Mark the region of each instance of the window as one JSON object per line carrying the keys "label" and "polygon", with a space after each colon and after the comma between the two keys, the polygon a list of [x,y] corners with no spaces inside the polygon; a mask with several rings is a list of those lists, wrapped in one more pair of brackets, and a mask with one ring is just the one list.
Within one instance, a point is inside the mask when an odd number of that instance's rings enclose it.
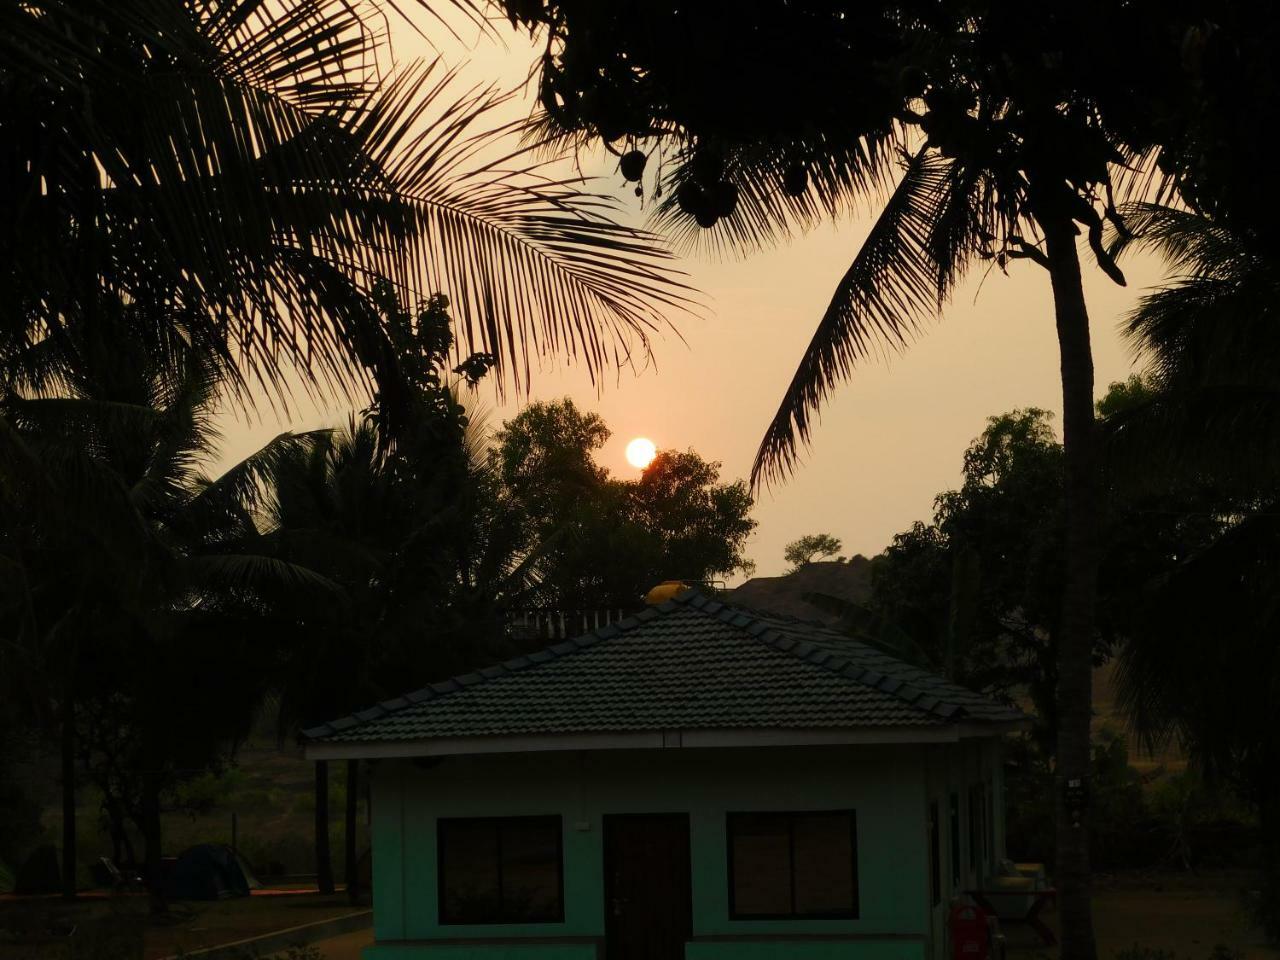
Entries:
{"label": "window", "polygon": [[539,817],[442,819],[438,821],[439,911],[441,924],[548,923],[564,921],[560,816]]}
{"label": "window", "polygon": [[941,903],[940,826],[939,819],[939,806],[937,801],[931,801],[929,805],[929,846],[930,868],[930,889],[931,905],[936,906]]}
{"label": "window", "polygon": [[730,915],[732,919],[835,918],[852,918],[858,915],[856,847],[856,821],[854,811],[816,811],[783,813],[732,813],[727,816]]}

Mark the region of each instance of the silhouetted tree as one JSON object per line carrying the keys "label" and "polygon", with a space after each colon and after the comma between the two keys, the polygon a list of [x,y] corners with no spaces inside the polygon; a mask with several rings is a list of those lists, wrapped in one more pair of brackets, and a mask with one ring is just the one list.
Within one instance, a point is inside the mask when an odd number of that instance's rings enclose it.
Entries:
{"label": "silhouetted tree", "polygon": [[837,555],[843,546],[841,540],[829,534],[811,534],[802,537],[787,544],[784,549],[784,559],[790,564],[792,572],[818,559],[824,559]]}
{"label": "silhouetted tree", "polygon": [[[1035,737],[1041,757],[1052,758],[1056,745],[1056,680],[1064,533],[1062,451],[1046,411],[1031,408],[990,418],[986,429],[965,451],[963,484],[936,497],[934,517],[895,536],[889,548],[873,561],[873,610],[911,637],[937,667],[969,686],[1007,697],[1026,692],[1036,709]],[[1099,609],[1092,646],[1092,663],[1098,666],[1123,645],[1142,619],[1134,615],[1152,581],[1167,574],[1178,558],[1210,542],[1221,529],[1220,520],[1192,513],[1212,504],[1203,492],[1165,483],[1158,489],[1133,486],[1109,469],[1108,504],[1100,529]],[[1098,406],[1103,431],[1109,433],[1148,394],[1142,380],[1113,385]]]}
{"label": "silhouetted tree", "polygon": [[[268,678],[277,618],[286,623],[297,611],[339,602],[336,584],[276,555],[254,520],[263,478],[279,458],[313,441],[308,435],[285,434],[213,480],[200,470],[217,440],[211,421],[224,369],[198,338],[146,315],[147,306],[102,299],[92,317],[76,317],[56,336],[32,345],[10,369],[0,406],[0,517],[0,544],[14,575],[4,579],[5,666],[44,688],[34,695],[50,704],[61,728],[64,770],[74,771],[77,751],[98,786],[134,820],[144,837],[146,880],[160,905],[161,809],[166,790],[219,760],[247,729]],[[184,691],[181,708],[175,704],[174,690]],[[74,858],[64,866],[74,881]]]}
{"label": "silhouetted tree", "polygon": [[[1274,639],[1280,631],[1280,524],[1280,380],[1273,360],[1280,350],[1280,265],[1269,227],[1255,228],[1257,212],[1235,208],[1236,197],[1257,195],[1245,185],[1210,184],[1206,205],[1223,212],[1221,217],[1198,211],[1141,205],[1127,211],[1132,233],[1120,245],[1146,247],[1165,256],[1173,279],[1145,296],[1126,323],[1127,333],[1152,372],[1145,390],[1134,391],[1109,440],[1110,457],[1127,482],[1144,489],[1188,491],[1179,501],[1165,496],[1164,509],[1185,526],[1213,526],[1214,537],[1185,539],[1184,547],[1134,606],[1131,642],[1123,650],[1120,673],[1122,706],[1151,747],[1176,737],[1211,776],[1229,779],[1258,806],[1264,871],[1259,914],[1271,939],[1280,940],[1280,741],[1269,707],[1280,687],[1280,659]],[[1235,163],[1213,149],[1217,162]],[[1275,96],[1274,90],[1247,96]]]}
{"label": "silhouetted tree", "polygon": [[[462,383],[477,383],[493,362],[488,354],[473,354],[451,371],[452,332],[447,298],[437,295],[409,311],[389,283],[377,285],[374,296],[403,378],[393,398],[381,393],[359,419],[278,461],[268,479],[269,501],[264,517],[280,555],[308,565],[343,587],[347,601],[341,608],[318,609],[295,624],[300,642],[290,647],[277,687],[278,724],[282,737],[402,691],[408,677],[422,685],[500,659],[504,651],[504,610],[527,585],[526,566],[516,551],[525,544],[492,504],[497,491],[469,435],[470,420],[458,394]],[[334,889],[329,837],[328,763],[315,763],[315,843],[318,885],[323,893]],[[354,876],[357,778],[349,764],[345,825],[348,881]]]}
{"label": "silhouetted tree", "polygon": [[[1195,84],[1182,60],[1182,32],[1196,19],[1178,5],[1089,1],[1027,7],[1006,2],[760,3],[659,4],[641,1],[609,5],[506,0],[511,20],[546,29],[549,43],[539,71],[546,125],[572,140],[620,143],[623,177],[642,181],[649,152],[661,153],[662,222],[685,237],[707,228],[713,244],[748,248],[765,244],[894,186],[861,250],[841,280],[761,446],[752,476],[758,481],[780,478],[793,466],[816,411],[831,389],[877,349],[903,347],[946,299],[974,262],[1026,260],[1045,268],[1053,291],[1063,390],[1065,557],[1059,645],[1059,780],[1087,780],[1090,768],[1090,654],[1094,632],[1101,490],[1093,404],[1093,368],[1076,237],[1086,232],[1099,265],[1118,282],[1123,278],[1101,243],[1118,161],[1135,166],[1185,117],[1170,106]],[[1092,932],[1087,820],[1060,815],[1058,837],[1064,958],[1090,960],[1097,954]]]}
{"label": "silhouetted tree", "polygon": [[537,546],[535,564],[538,587],[535,595],[542,604],[567,609],[626,607],[636,604],[648,589],[667,578],[706,581],[753,569],[743,550],[756,522],[749,517],[753,502],[744,482],[722,483],[718,463],[706,461],[693,451],[660,451],[637,480],[616,479],[594,461],[593,454],[609,439],[609,429],[597,414],[580,411],[568,398],[559,401],[531,403],[497,432],[491,457],[505,507]]}
{"label": "silhouetted tree", "polygon": [[490,111],[505,99],[493,89],[458,91],[441,63],[398,63],[388,48],[389,22],[414,6],[380,0],[238,0],[174,3],[169,0],[33,0],[0,8],[0,117],[0,243],[1,355],[63,327],[66,316],[91,314],[100,295],[163,305],[151,318],[196,331],[227,363],[233,388],[286,390],[286,366],[299,367],[316,389],[390,384],[385,332],[365,301],[380,278],[412,291],[454,290],[467,349],[496,355],[506,384],[524,387],[534,358],[563,350],[596,374],[619,357],[646,350],[646,335],[688,296],[665,253],[647,235],[611,221],[612,200],[582,191],[582,179],[552,175],[531,154],[539,145],[504,144],[510,125],[482,129]]}

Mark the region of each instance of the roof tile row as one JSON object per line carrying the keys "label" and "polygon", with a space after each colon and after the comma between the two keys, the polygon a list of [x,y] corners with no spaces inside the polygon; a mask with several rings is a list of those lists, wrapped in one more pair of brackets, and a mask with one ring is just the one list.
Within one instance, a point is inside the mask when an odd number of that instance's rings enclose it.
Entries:
{"label": "roof tile row", "polygon": [[1022,714],[821,625],[747,612],[692,591],[589,634],[386,701],[303,733],[310,740],[339,741],[416,740],[443,737],[631,731],[662,729],[924,726],[966,720],[979,723],[1021,721]]}

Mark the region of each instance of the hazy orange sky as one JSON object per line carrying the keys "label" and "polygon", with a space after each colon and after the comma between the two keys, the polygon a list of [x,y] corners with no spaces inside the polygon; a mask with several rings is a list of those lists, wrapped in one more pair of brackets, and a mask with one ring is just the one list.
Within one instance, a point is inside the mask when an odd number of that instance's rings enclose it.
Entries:
{"label": "hazy orange sky", "polygon": [[[933,497],[959,481],[963,449],[982,430],[986,416],[1029,405],[1060,411],[1057,350],[1047,274],[1024,262],[1005,274],[976,270],[937,322],[903,356],[862,367],[826,408],[811,450],[789,483],[761,493],[754,514],[760,525],[747,550],[762,575],[782,573],[784,544],[806,533],[827,532],[843,539],[845,552],[872,555],[882,550],[895,532],[931,515]],[[711,306],[704,319],[677,318],[682,340],[671,334],[655,342],[656,367],[637,373],[626,370],[596,391],[582,370],[547,368],[534,380],[533,399],[572,396],[581,406],[599,411],[614,432],[599,460],[620,476],[636,475],[622,453],[629,439],[647,435],[661,448],[689,448],[723,464],[724,478],[746,477],[757,446],[836,283],[858,249],[871,220],[859,219],[824,227],[781,248],[734,262],[687,261],[684,266]],[[1157,262],[1127,262],[1128,288],[1117,287],[1096,269],[1086,270],[1086,291],[1092,318],[1098,392],[1134,371],[1132,359],[1116,331],[1118,321],[1146,288],[1161,280]],[[536,54],[534,48],[499,25],[506,48],[482,39],[470,53],[425,18],[420,24],[449,64],[468,62],[463,79],[511,87],[523,81]],[[224,460],[238,458],[285,428],[302,429],[345,420],[346,408],[319,409],[304,400],[291,421],[226,422]],[[606,174],[595,189],[615,193],[639,223],[639,203],[602,158],[583,158],[584,172]],[[433,55],[429,47],[402,25],[394,31],[398,59]],[[494,427],[520,407],[514,398],[501,408],[482,390]]]}

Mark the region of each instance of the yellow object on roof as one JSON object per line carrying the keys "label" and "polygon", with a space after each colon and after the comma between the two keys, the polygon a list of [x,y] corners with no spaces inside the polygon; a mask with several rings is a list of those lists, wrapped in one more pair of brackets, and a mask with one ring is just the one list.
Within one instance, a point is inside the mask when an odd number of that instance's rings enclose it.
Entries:
{"label": "yellow object on roof", "polygon": [[647,604],[656,605],[667,601],[691,589],[685,582],[677,580],[668,580],[661,583],[651,589],[646,595],[645,600]]}

